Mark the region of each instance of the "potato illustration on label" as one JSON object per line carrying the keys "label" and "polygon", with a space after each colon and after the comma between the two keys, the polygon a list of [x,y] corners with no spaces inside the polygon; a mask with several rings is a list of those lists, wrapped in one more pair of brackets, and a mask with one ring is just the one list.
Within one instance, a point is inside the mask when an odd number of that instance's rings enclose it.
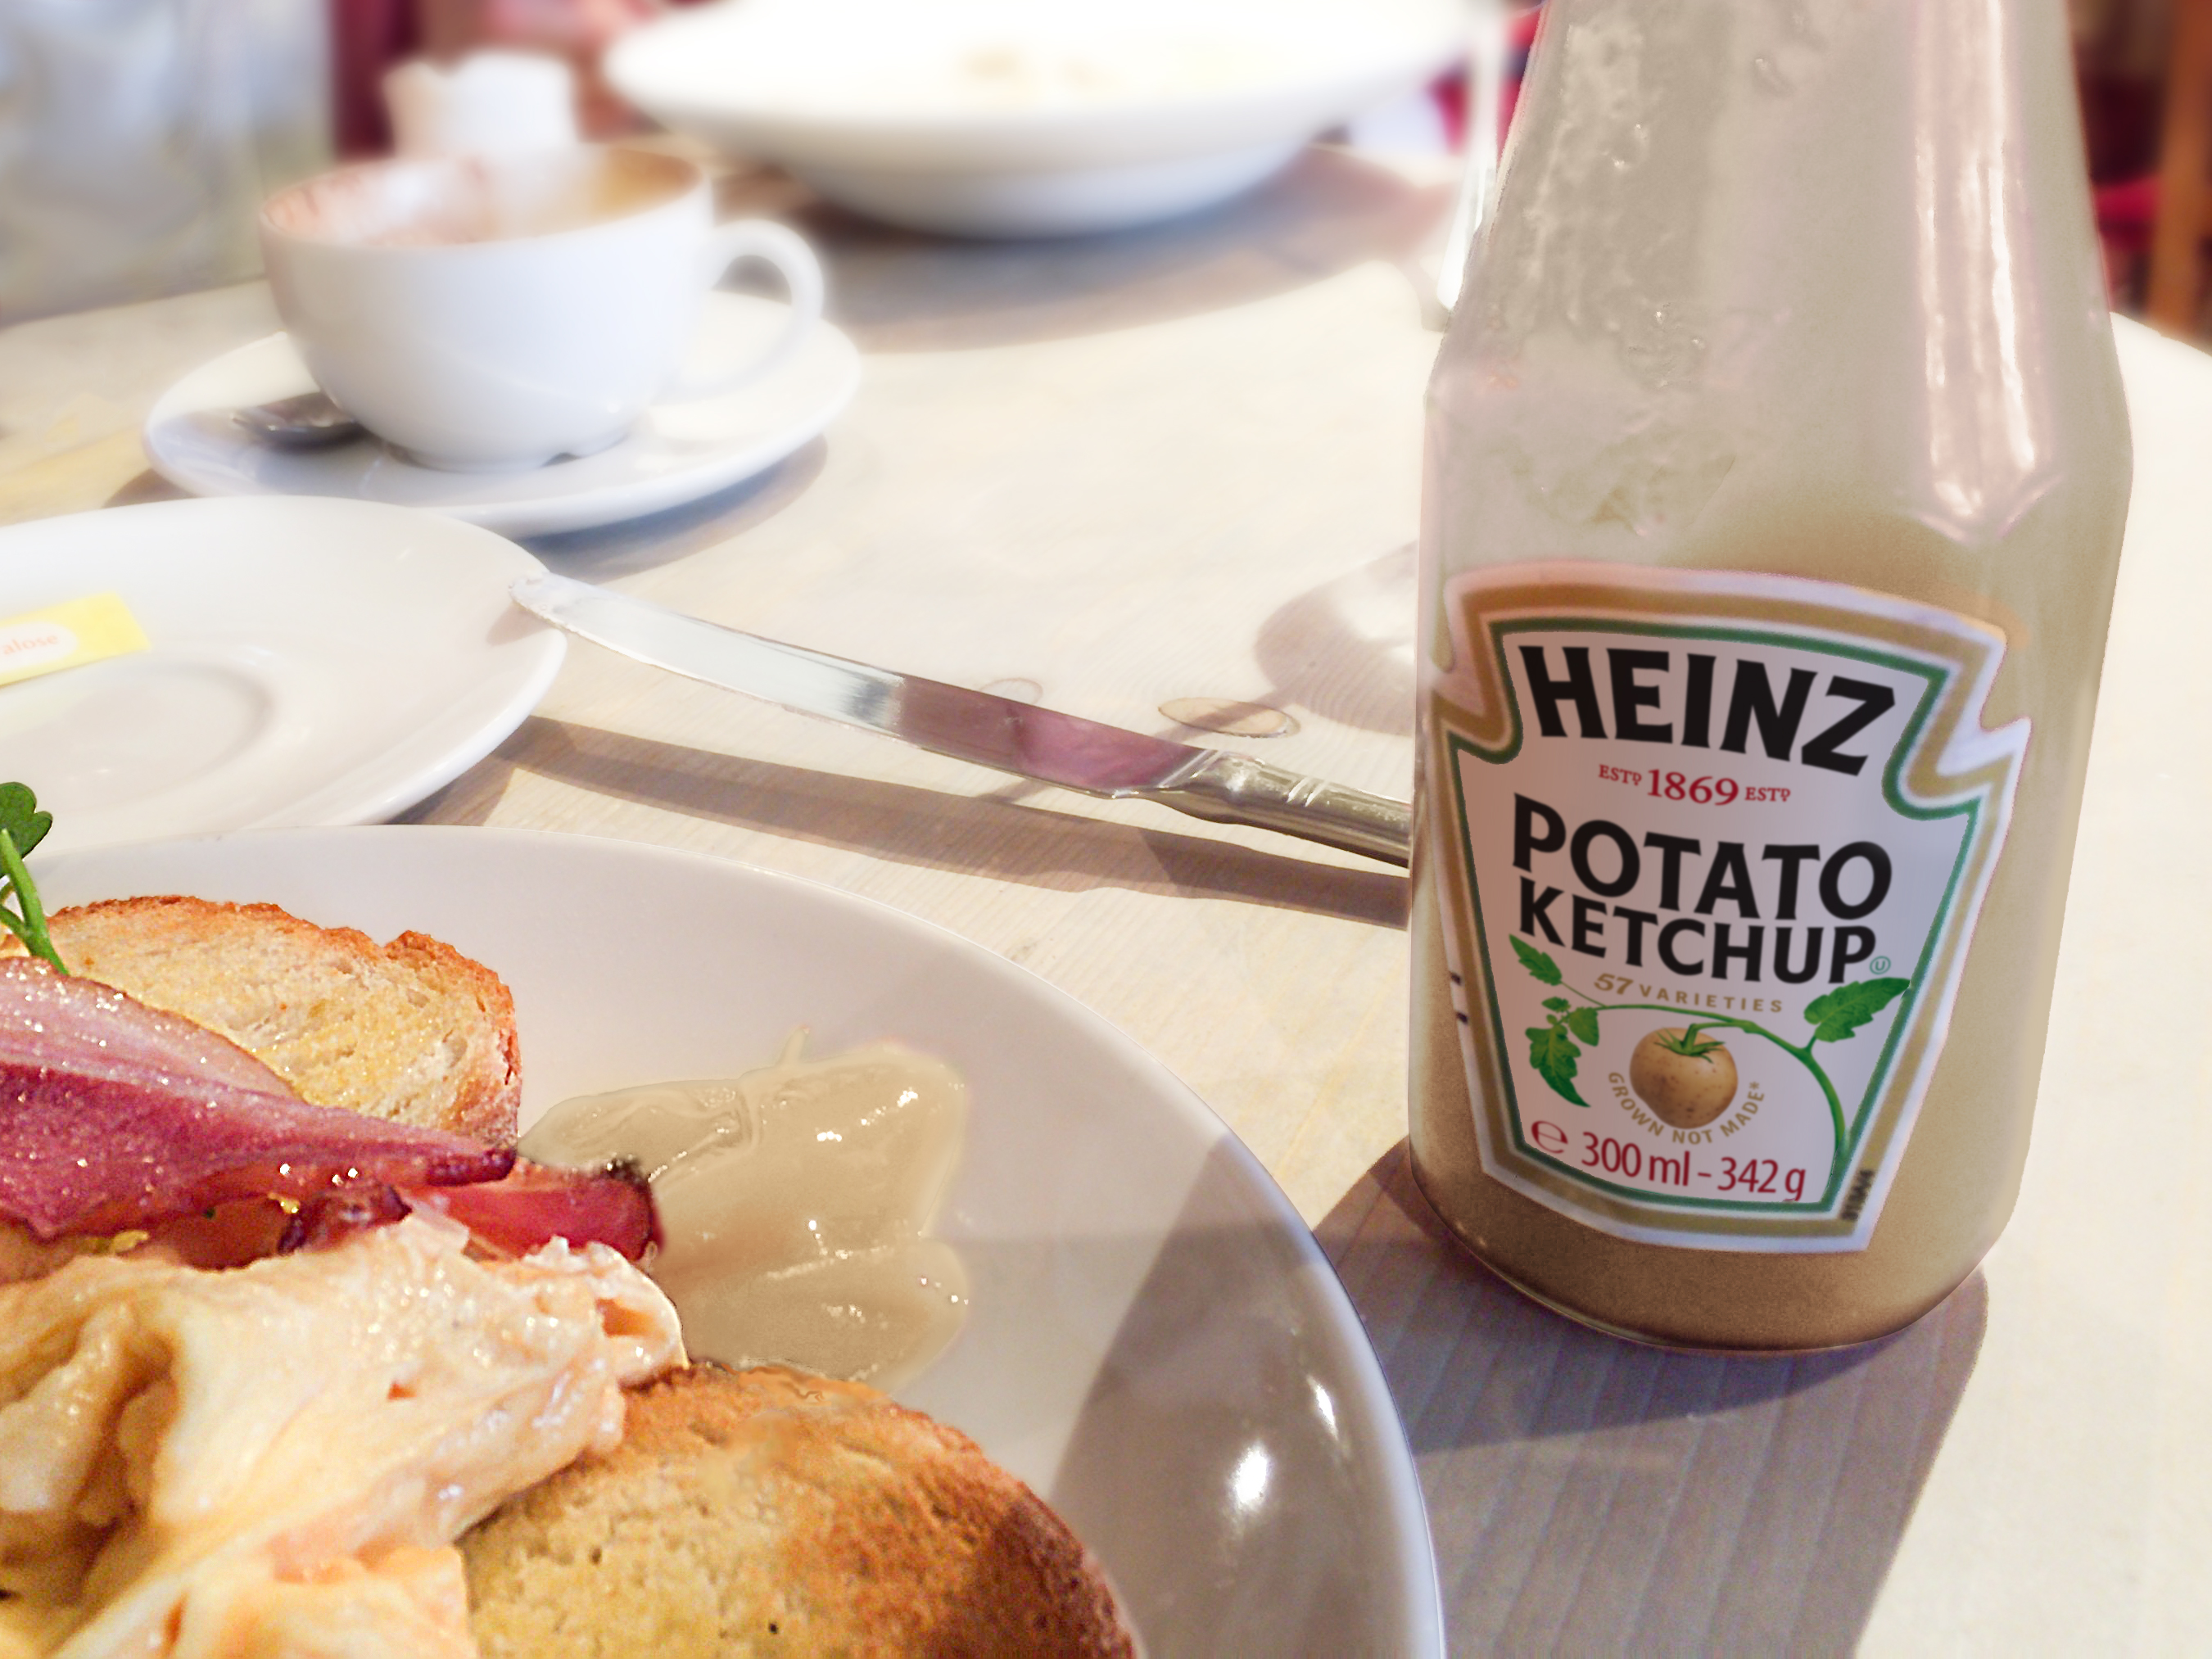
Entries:
{"label": "potato illustration on label", "polygon": [[[1814,1028],[1801,1042],[1741,1014],[1705,1014],[1686,1025],[1650,1029],[1636,1042],[1628,1063],[1630,1087],[1656,1120],[1678,1131],[1702,1128],[1723,1116],[1735,1099],[1740,1081],[1735,1058],[1716,1032],[1726,1032],[1769,1047],[1799,1066],[1826,1109],[1832,1136],[1832,1168],[1841,1168],[1848,1140],[1843,1101],[1814,1047],[1847,1042],[1911,987],[1909,979],[1893,975],[1840,984],[1805,1003],[1802,1016]],[[1577,1107],[1589,1108],[1576,1084],[1582,1054],[1602,1042],[1604,1016],[1668,1012],[1663,1002],[1601,1001],[1567,981],[1556,958],[1517,937],[1508,938],[1522,968],[1540,987],[1556,993],[1541,1000],[1544,1024],[1526,1028],[1529,1065],[1555,1095]]]}
{"label": "potato illustration on label", "polygon": [[1632,1089],[1659,1120],[1676,1128],[1700,1127],[1719,1117],[1735,1098],[1739,1078],[1733,1057],[1723,1042],[1704,1035],[1709,1025],[1656,1028],[1639,1041],[1632,1055],[1629,1075]]}

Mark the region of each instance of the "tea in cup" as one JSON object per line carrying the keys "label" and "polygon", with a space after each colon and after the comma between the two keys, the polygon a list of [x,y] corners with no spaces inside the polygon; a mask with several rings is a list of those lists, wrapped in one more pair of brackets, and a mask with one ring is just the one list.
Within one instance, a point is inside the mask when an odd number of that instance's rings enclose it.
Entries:
{"label": "tea in cup", "polygon": [[[714,223],[709,179],[696,162],[622,147],[579,147],[526,154],[397,160],[352,167],[293,185],[269,200],[261,215],[261,243],[277,307],[295,346],[320,387],[369,430],[427,465],[453,471],[516,471],[618,442],[657,398],[713,395],[767,372],[819,321],[823,289],[819,264],[804,240],[765,220]],[[735,261],[749,257],[774,265],[790,293],[792,318],[781,338],[755,362],[697,383],[678,377],[708,290]]]}

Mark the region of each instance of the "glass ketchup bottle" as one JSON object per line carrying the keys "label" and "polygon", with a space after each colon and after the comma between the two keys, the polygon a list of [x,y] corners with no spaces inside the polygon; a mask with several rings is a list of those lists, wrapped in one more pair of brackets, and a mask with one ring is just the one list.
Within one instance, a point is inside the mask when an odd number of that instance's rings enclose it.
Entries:
{"label": "glass ketchup bottle", "polygon": [[1962,1282],[2006,1223],[2026,1153],[2130,479],[2128,432],[2091,220],[2061,0],[1550,0],[1498,189],[1431,384],[1423,549],[1411,1149],[1419,1181],[1447,1223],[1489,1266],[1540,1299],[1595,1326],[1650,1341],[1714,1350],[1799,1350],[1867,1340],[1911,1322]]}

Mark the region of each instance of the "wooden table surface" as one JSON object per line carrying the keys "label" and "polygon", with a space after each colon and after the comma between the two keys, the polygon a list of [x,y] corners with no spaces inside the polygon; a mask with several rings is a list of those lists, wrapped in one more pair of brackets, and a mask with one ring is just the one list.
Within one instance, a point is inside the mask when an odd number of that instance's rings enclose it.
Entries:
{"label": "wooden table surface", "polygon": [[[2204,824],[2212,822],[2212,773],[2189,716],[2212,704],[2212,661],[2194,626],[2212,607],[2212,359],[2124,325],[2138,477],[2033,1150],[2017,1218],[1980,1274],[1911,1332],[1850,1354],[1759,1362],[1664,1355],[1594,1335],[1521,1301],[1441,1241],[1403,1167],[1407,983],[1402,875],[1297,842],[1042,789],[785,714],[577,646],[544,704],[491,757],[409,817],[588,832],[705,850],[861,892],[956,929],[1079,996],[1159,1055],[1247,1140],[1321,1236],[1370,1328],[1423,1471],[1454,1651],[2171,1652],[2201,1650],[2212,1629],[2212,1122]],[[1319,150],[1267,191],[1207,220],[1084,244],[968,247],[869,228],[760,178],[738,191],[787,212],[824,248],[836,318],[867,356],[861,392],[826,436],[752,483],[648,520],[529,542],[551,568],[777,637],[1274,761],[1382,793],[1410,789],[1413,578],[1424,382],[1435,346],[1419,295],[1449,202],[1443,183]],[[169,495],[139,451],[136,427],[162,388],[193,365],[276,327],[265,290],[253,285],[0,331],[0,523]],[[1159,711],[1182,698],[1263,704],[1297,726],[1272,738],[1201,738]]]}

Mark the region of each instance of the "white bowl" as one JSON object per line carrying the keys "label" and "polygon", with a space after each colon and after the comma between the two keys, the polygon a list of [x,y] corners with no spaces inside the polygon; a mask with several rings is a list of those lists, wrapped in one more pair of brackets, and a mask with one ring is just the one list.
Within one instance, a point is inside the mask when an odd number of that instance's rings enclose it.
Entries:
{"label": "white bowl", "polygon": [[987,237],[1069,234],[1123,228],[1188,212],[1257,184],[1325,129],[1416,88],[1464,52],[1468,21],[1458,0],[738,0],[672,15],[625,38],[608,58],[607,75],[623,96],[666,125],[738,154],[778,162],[828,198],[874,217],[919,228]]}
{"label": "white bowl", "polygon": [[[408,827],[270,832],[39,857],[38,882],[54,907],[148,892],[276,903],[316,922],[390,936],[420,928],[489,966],[509,984],[520,1036],[526,1125],[556,1100],[658,1079],[728,1076],[764,1062],[800,1027],[823,1054],[889,1036],[950,1061],[969,1082],[971,1116],[958,1170],[933,1231],[960,1252],[970,1279],[969,1318],[954,1346],[898,1397],[969,1435],[1060,1510],[1103,1563],[1151,1656],[1364,1656],[1443,1659],[1440,1602],[1417,1474],[1384,1379],[1352,1305],[1291,1206],[1226,1127],[1161,1066],[1097,1014],[982,947],[855,895],[697,854],[597,838],[479,829]],[[560,895],[586,896],[610,949],[580,948],[577,908]]]}

